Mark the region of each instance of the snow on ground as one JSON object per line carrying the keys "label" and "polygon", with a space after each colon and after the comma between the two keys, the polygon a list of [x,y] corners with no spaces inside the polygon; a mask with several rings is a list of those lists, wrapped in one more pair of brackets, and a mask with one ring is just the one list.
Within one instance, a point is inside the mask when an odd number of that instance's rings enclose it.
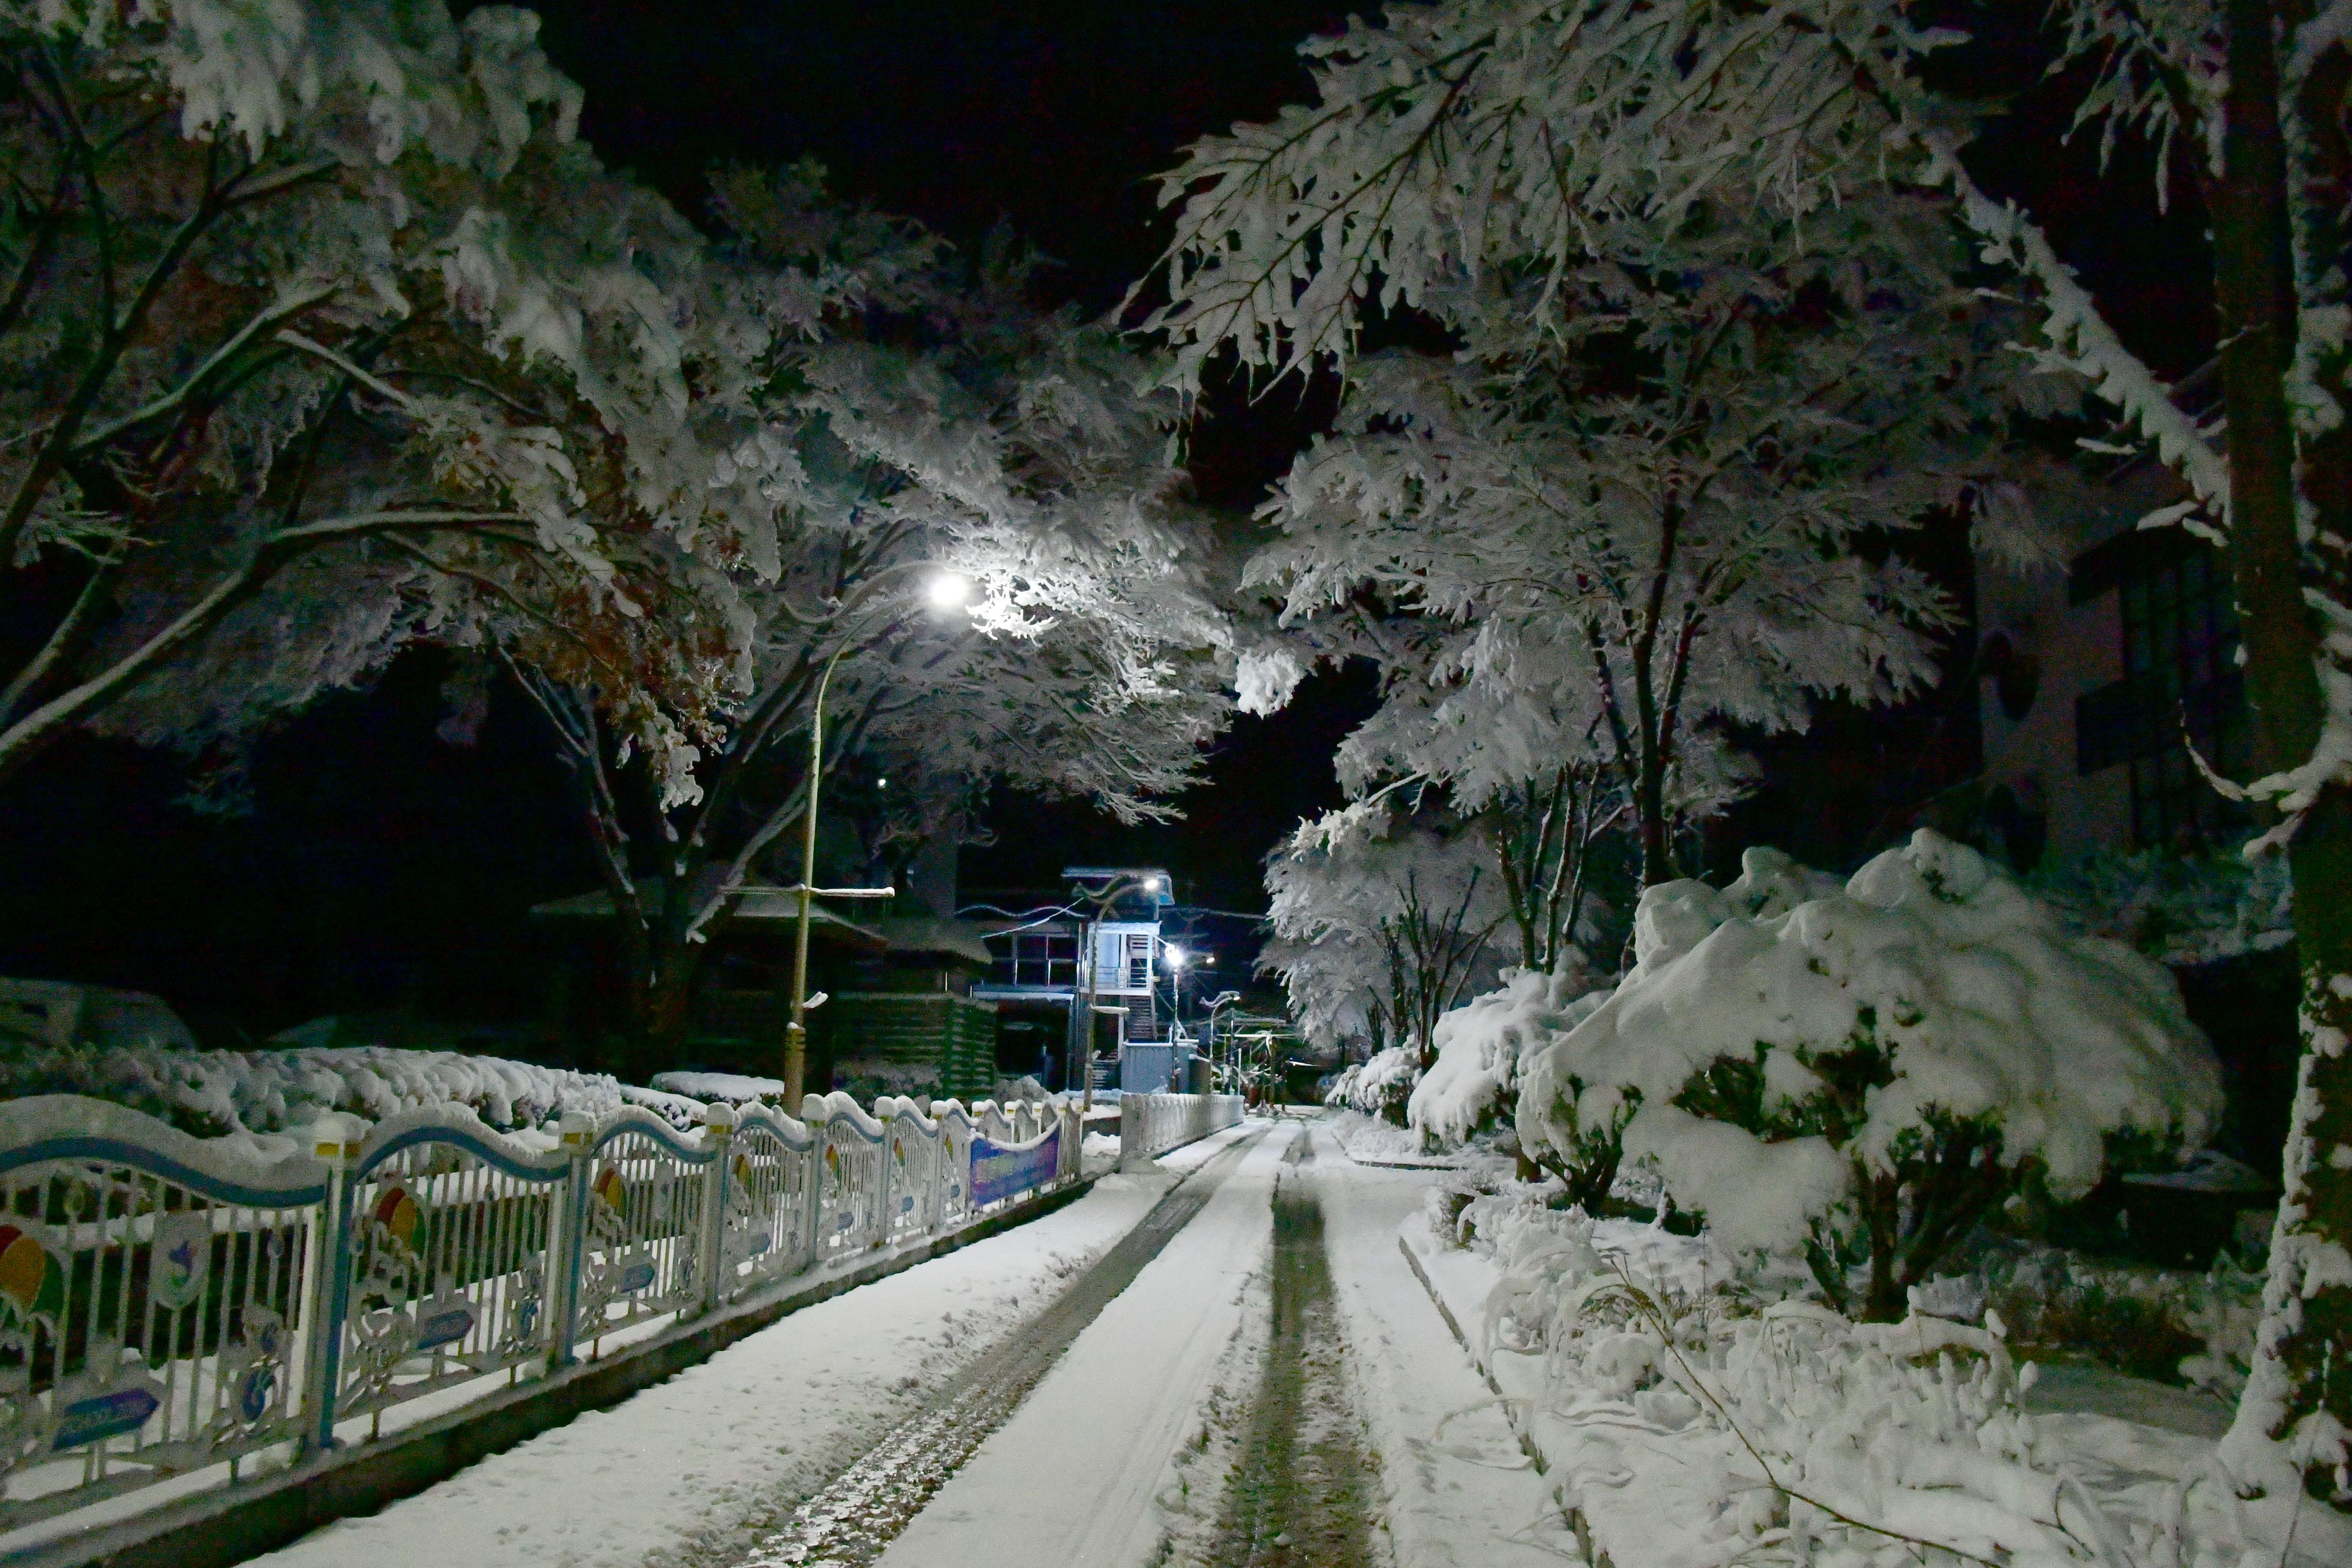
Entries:
{"label": "snow on ground", "polygon": [[805,1309],[612,1409],[583,1415],[372,1517],[341,1521],[257,1561],[273,1568],[346,1568],[354,1563],[416,1563],[436,1568],[629,1568],[707,1555],[770,1526],[921,1403],[933,1388],[1044,1305],[1064,1283],[1129,1231],[1175,1180],[1167,1168],[1193,1165],[1223,1140],[1164,1163],[1161,1173],[1103,1178],[1087,1195],[1056,1213]]}
{"label": "snow on ground", "polygon": [[1331,1118],[1329,1125],[1344,1156],[1368,1164],[1403,1165],[1442,1169],[1452,1168],[1461,1162],[1452,1154],[1424,1152],[1421,1133],[1355,1110],[1341,1110]]}
{"label": "snow on ground", "polygon": [[1277,1135],[1261,1139],[1193,1219],[1079,1337],[1013,1417],[982,1445],[877,1561],[882,1568],[1027,1568],[1042,1563],[1077,1568],[1130,1568],[1152,1558],[1163,1531],[1155,1499],[1172,1480],[1172,1457],[1200,1426],[1220,1361],[1241,1327],[1245,1289],[1267,1251],[1273,1184],[1286,1140]]}
{"label": "snow on ground", "polygon": [[[2261,1562],[2272,1568],[2335,1568],[2352,1560],[2352,1526],[2327,1509],[2305,1509],[2288,1549],[2247,1538],[2248,1518],[2213,1468],[2215,1426],[2190,1394],[2108,1373],[2053,1368],[2047,1389],[2020,1374],[1987,1331],[1932,1318],[1858,1326],[1801,1301],[1739,1314],[1701,1304],[1724,1283],[1722,1263],[1705,1244],[1623,1221],[1580,1222],[1566,1214],[1508,1213],[1493,1198],[1494,1250],[1446,1246],[1417,1215],[1399,1233],[1479,1351],[1596,1551],[1643,1568],[1718,1568],[1727,1562],[1909,1560],[1912,1551],[1884,1531],[2042,1563],[2174,1562],[2198,1568]],[[1607,1294],[1614,1258],[1643,1289],[1647,1310],[1672,1315],[1679,1350],[1662,1359],[1637,1310],[1620,1324],[1591,1307]],[[1712,1408],[1689,1395],[1701,1367]],[[1803,1493],[1802,1503],[1776,1515],[1773,1499]]]}
{"label": "snow on ground", "polygon": [[1325,1211],[1326,1241],[1360,1402],[1381,1458],[1388,1533],[1395,1563],[1410,1568],[1558,1568],[1560,1517],[1547,1482],[1534,1472],[1492,1393],[1481,1380],[1396,1243],[1400,1226],[1420,1211],[1433,1178],[1418,1173],[1360,1168],[1347,1163],[1329,1128],[1318,1128],[1311,1177]]}
{"label": "snow on ground", "polygon": [[[990,1438],[879,1560],[884,1568],[974,1568],[1052,1562],[1090,1568],[1139,1568],[1148,1562],[1203,1562],[1216,1541],[1225,1476],[1260,1375],[1268,1300],[1264,1277],[1276,1175],[1304,1174],[1324,1208],[1326,1246],[1343,1325],[1346,1363],[1378,1453],[1389,1556],[1407,1568],[1556,1568],[1561,1534],[1548,1485],[1531,1468],[1501,1411],[1396,1245],[1399,1223],[1421,1208],[1431,1173],[1361,1168],[1349,1160],[1328,1121],[1270,1134],[1197,1217],[1078,1340],[1013,1418]],[[1297,1138],[1312,1139],[1310,1159],[1288,1163]]]}

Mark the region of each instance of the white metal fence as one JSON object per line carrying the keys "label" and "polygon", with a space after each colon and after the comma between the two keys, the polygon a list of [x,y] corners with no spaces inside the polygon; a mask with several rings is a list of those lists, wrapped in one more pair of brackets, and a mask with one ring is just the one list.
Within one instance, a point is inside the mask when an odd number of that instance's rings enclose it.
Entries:
{"label": "white metal fence", "polygon": [[1243,1121],[1246,1100],[1239,1095],[1123,1093],[1118,1103],[1121,1165],[1128,1166],[1205,1137]]}
{"label": "white metal fence", "polygon": [[640,1109],[565,1122],[557,1133],[498,1133],[462,1106],[408,1111],[374,1125],[331,1112],[308,1138],[197,1139],[119,1105],[65,1095],[0,1102],[0,1532],[186,1472],[268,1458],[275,1463],[376,1436],[395,1405],[447,1391],[435,1409],[482,1396],[528,1373],[599,1355],[614,1335],[640,1337],[806,1271],[947,1231],[1079,1173],[1078,1117],[1066,1106],[878,1100],[870,1113],[845,1095],[809,1096],[799,1117],[713,1105],[706,1127],[689,1136]]}

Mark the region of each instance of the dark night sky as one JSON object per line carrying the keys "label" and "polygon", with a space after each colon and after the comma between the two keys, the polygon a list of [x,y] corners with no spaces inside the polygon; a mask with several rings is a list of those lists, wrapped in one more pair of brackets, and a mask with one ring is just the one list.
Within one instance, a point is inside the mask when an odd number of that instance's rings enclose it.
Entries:
{"label": "dark night sky", "polygon": [[[412,1005],[430,1014],[494,1016],[527,1008],[537,982],[524,912],[533,901],[592,885],[560,778],[515,702],[499,698],[481,746],[459,752],[433,740],[438,665],[429,654],[404,660],[378,691],[329,700],[264,746],[256,763],[253,814],[222,821],[173,805],[184,781],[174,759],[80,742],[0,802],[0,972],[142,986],[251,1026],[276,1027],[316,1013]],[[611,165],[634,170],[694,216],[703,212],[703,171],[720,160],[765,165],[814,156],[829,167],[835,194],[917,216],[965,245],[1003,217],[1062,264],[1040,287],[1092,310],[1108,309],[1150,263],[1162,238],[1150,179],[1191,137],[1269,113],[1307,92],[1297,41],[1341,23],[1346,7],[1296,0],[1060,0],[1025,5],[897,0],[832,5],[774,0],[568,0],[542,6],[548,51],[588,89],[583,132]],[[2005,3],[1962,17],[1990,38],[1946,67],[1958,86],[2019,100],[1979,164],[1995,188],[2021,193],[2163,374],[2179,374],[2208,352],[2211,331],[2199,224],[2184,208],[2156,219],[2142,162],[2100,179],[2092,137],[2061,149],[2063,92],[2038,82],[2041,6]],[[1256,908],[1259,858],[1297,817],[1333,800],[1330,747],[1370,706],[1369,682],[1323,678],[1285,716],[1237,723],[1175,826],[1123,831],[1087,808],[1003,802],[993,847],[967,855],[967,886],[1037,882],[1070,859],[1169,864],[1188,903]],[[1882,716],[1831,712],[1812,739],[1776,750],[1777,784],[1739,815],[1738,833],[1790,841],[1788,847],[1833,864],[1884,825],[1883,767],[1836,738],[1893,735]],[[1283,466],[1314,412],[1279,396],[1213,420],[1195,437],[1194,483],[1205,500],[1244,510]]]}

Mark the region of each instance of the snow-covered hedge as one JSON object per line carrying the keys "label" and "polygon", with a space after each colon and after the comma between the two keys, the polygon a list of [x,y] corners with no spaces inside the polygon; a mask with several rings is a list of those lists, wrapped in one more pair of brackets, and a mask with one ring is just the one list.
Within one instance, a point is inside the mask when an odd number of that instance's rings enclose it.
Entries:
{"label": "snow-covered hedge", "polygon": [[1325,1091],[1326,1105],[1355,1110],[1402,1125],[1406,1106],[1422,1076],[1417,1051],[1408,1045],[1381,1049],[1365,1061],[1349,1065]]}
{"label": "snow-covered hedge", "polygon": [[1866,1265],[1863,1313],[1887,1319],[1977,1219],[2033,1175],[2063,1199],[2095,1184],[2116,1140],[2176,1147],[2201,1142],[2222,1108],[2219,1066],[2166,971],[2116,942],[2073,933],[2056,913],[1966,847],[1924,831],[1837,885],[1769,849],[1748,850],[1739,879],[1720,890],[1689,880],[1648,889],[1636,912],[1636,964],[1613,996],[1527,1063],[1518,1116],[1522,1147],[1588,1171],[1622,1157],[1653,1162],[1676,1204],[1703,1212],[1719,1239],[1739,1251],[1802,1251],[1832,1302],[1849,1304],[1853,1271]]}
{"label": "snow-covered hedge", "polygon": [[1460,1145],[1476,1131],[1509,1117],[1517,1103],[1523,1062],[1594,1012],[1611,994],[1608,986],[1596,986],[1580,965],[1554,973],[1523,970],[1507,975],[1504,985],[1441,1017],[1433,1031],[1438,1058],[1412,1092],[1405,1110],[1408,1126],[1442,1143]]}
{"label": "snow-covered hedge", "polygon": [[762,1101],[780,1102],[785,1088],[782,1079],[751,1075],[699,1070],[677,1070],[656,1073],[650,1081],[654,1089],[698,1101],[744,1104]]}
{"label": "snow-covered hedge", "polygon": [[204,1137],[236,1132],[268,1133],[306,1128],[324,1110],[339,1110],[378,1121],[404,1110],[454,1103],[467,1106],[489,1126],[507,1131],[541,1126],[565,1113],[603,1114],[628,1103],[646,1107],[681,1129],[699,1125],[704,1107],[694,1099],[622,1084],[614,1078],[495,1058],[375,1047],[292,1047],[239,1051],[183,1049],[131,1045],[34,1049],[0,1062],[0,1098],[68,1092],[127,1104]]}

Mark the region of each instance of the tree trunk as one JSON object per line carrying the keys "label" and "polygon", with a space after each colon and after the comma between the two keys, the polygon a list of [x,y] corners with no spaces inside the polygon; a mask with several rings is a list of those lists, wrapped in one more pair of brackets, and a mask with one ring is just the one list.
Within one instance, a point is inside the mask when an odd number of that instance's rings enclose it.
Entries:
{"label": "tree trunk", "polygon": [[[2258,775],[2294,770],[2310,759],[2325,717],[2317,637],[2305,600],[2297,512],[2295,437],[2285,392],[2297,333],[2297,301],[2273,0],[2228,0],[2229,83],[2222,173],[2210,195],[2231,478],[2230,559],[2245,645],[2244,674]],[[2352,1242],[2352,1172],[2318,1152],[2352,1143],[2352,1059],[2345,1047],[2352,1021],[2352,798],[2339,784],[2323,790],[2296,827],[2289,848],[2303,995],[2304,1046],[2256,1363],[2223,1453],[2242,1483],[2284,1503],[2308,1484],[2279,1443],[2324,1409],[2334,1415],[2339,1435],[2352,1419],[2352,1269],[2344,1267],[2346,1243]],[[2303,1462],[2312,1482],[2342,1459],[2340,1435],[2333,1455],[2306,1455]]]}
{"label": "tree trunk", "polygon": [[635,1042],[635,1081],[647,1084],[654,1074],[677,1065],[692,1022],[703,945],[681,941],[666,942],[650,973],[643,1026]]}

